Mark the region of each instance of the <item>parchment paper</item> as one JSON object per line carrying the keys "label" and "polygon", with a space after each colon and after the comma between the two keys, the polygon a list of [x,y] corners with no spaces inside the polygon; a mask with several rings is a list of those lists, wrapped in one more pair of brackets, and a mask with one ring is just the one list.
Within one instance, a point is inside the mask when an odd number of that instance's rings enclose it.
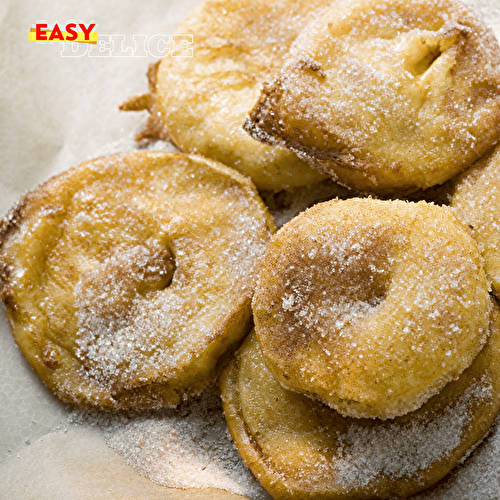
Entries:
{"label": "parchment paper", "polygon": [[[0,0],[0,216],[4,215],[15,201],[27,190],[54,174],[100,154],[136,147],[132,138],[146,118],[143,113],[122,113],[117,107],[127,96],[148,90],[145,75],[148,64],[156,60],[152,55],[137,57],[92,57],[87,54],[80,57],[61,57],[62,44],[38,44],[27,41],[30,26],[40,21],[65,24],[71,20],[97,23],[99,34],[123,35],[129,44],[133,35],[170,34],[199,0],[144,0],[140,1],[94,0],[83,2],[70,1]],[[114,451],[107,447],[101,429],[91,425],[74,425],[70,420],[72,410],[58,401],[34,374],[13,341],[1,306],[0,315],[0,497],[21,499],[160,498],[183,499],[242,498],[212,490],[182,492],[156,485],[138,474]],[[490,436],[471,458],[438,489],[419,498],[472,499],[492,500],[500,497],[500,439],[496,427]],[[498,0],[468,0],[481,10],[487,21],[500,36],[500,12]],[[262,494],[250,489],[251,496],[262,498]]]}

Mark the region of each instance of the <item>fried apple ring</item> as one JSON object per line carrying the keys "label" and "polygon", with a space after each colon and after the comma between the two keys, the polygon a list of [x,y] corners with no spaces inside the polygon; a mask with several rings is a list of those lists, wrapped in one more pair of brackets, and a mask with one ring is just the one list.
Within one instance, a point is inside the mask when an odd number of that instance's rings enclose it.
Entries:
{"label": "fried apple ring", "polygon": [[219,358],[238,343],[249,330],[251,318],[251,299],[258,270],[274,224],[251,182],[228,167],[200,157],[154,152],[139,152],[99,158],[86,162],[51,179],[26,195],[2,223],[0,262],[4,284],[2,294],[13,336],[36,373],[62,400],[79,405],[109,410],[175,405],[184,397],[199,392],[214,378]]}
{"label": "fried apple ring", "polygon": [[264,88],[245,125],[246,130],[255,138],[269,144],[277,144],[287,147],[344,185],[358,190],[382,195],[405,194],[445,182],[469,166],[499,141],[500,132],[500,48],[492,32],[472,9],[455,0],[337,0],[313,27],[304,29],[279,73]]}
{"label": "fried apple ring", "polygon": [[285,148],[266,146],[250,138],[242,129],[244,119],[258,98],[261,83],[270,78],[281,67],[285,54],[300,31],[313,17],[317,8],[328,5],[328,0],[299,0],[292,2],[285,0],[205,0],[180,24],[174,36],[194,35],[193,57],[173,57],[169,54],[156,66],[152,67],[148,75],[150,82],[150,93],[146,96],[135,97],[122,105],[122,109],[149,109],[150,117],[146,128],[139,137],[159,137],[173,142],[181,151],[199,154],[220,161],[250,177],[259,189],[276,190],[312,184],[326,178]]}
{"label": "fried apple ring", "polygon": [[321,400],[347,417],[393,418],[416,409],[469,366],[487,339],[490,303],[488,287],[477,245],[449,209],[421,202],[385,201],[359,198],[318,204],[286,224],[271,240],[253,300],[255,328],[269,369],[285,387]]}
{"label": "fried apple ring", "polygon": [[239,452],[249,468],[275,500],[301,499],[328,500],[364,499],[405,497],[429,487],[446,475],[489,430],[500,407],[500,307],[494,305],[488,342],[469,368],[455,381],[451,382],[416,411],[389,421],[344,417],[332,409],[283,387],[267,368],[256,336],[252,334],[245,341],[239,353],[223,371],[221,381],[223,408],[230,433]]}
{"label": "fried apple ring", "polygon": [[459,176],[454,185],[450,205],[459,219],[468,229],[478,244],[479,249],[484,260],[484,268],[494,294],[500,299],[500,148],[498,147],[475,164],[468,170]]}

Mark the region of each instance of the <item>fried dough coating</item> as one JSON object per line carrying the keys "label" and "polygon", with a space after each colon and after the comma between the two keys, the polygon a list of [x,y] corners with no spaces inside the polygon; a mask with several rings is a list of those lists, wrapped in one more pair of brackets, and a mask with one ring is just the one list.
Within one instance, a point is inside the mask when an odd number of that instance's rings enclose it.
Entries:
{"label": "fried dough coating", "polygon": [[265,87],[244,126],[251,135],[265,143],[285,145],[341,183],[358,190],[382,195],[405,194],[445,182],[469,166],[499,141],[500,133],[500,48],[492,32],[472,9],[455,0],[337,0],[318,22],[304,30],[294,45],[281,70]]}
{"label": "fried dough coating", "polygon": [[223,406],[228,427],[239,452],[255,476],[275,499],[345,500],[405,497],[429,487],[445,476],[488,431],[500,408],[500,313],[497,304],[493,312],[488,342],[469,368],[455,381],[451,382],[416,411],[390,421],[344,417],[332,409],[283,387],[267,368],[256,336],[252,334],[245,341],[238,355],[222,373],[221,382]]}
{"label": "fried dough coating", "polygon": [[484,266],[487,278],[490,282],[494,294],[500,299],[500,150],[498,146],[489,154],[477,162],[456,180],[451,197],[450,205],[459,219],[468,229],[477,243],[484,261]]}
{"label": "fried dough coating", "polygon": [[310,184],[326,178],[293,153],[284,148],[266,146],[248,136],[242,128],[246,116],[258,98],[261,84],[272,76],[281,67],[286,53],[302,28],[313,18],[318,7],[326,7],[330,3],[326,0],[299,0],[292,2],[285,0],[205,0],[179,25],[175,35],[194,35],[193,57],[174,57],[167,55],[156,68],[150,70],[150,94],[124,104],[121,109],[149,109],[151,114],[148,125],[142,136],[159,136],[172,141],[181,151],[199,154],[220,161],[250,177],[259,189],[278,190]]}
{"label": "fried dough coating", "polygon": [[359,198],[318,204],[286,224],[271,240],[253,300],[255,327],[268,367],[285,387],[321,400],[346,416],[388,419],[415,410],[468,367],[486,341],[490,306],[488,287],[477,245],[449,209],[421,202],[385,201]]}
{"label": "fried dough coating", "polygon": [[154,152],[138,152],[99,158],[86,162],[51,179],[26,195],[2,223],[0,261],[4,286],[1,294],[14,338],[37,374],[62,400],[79,405],[109,410],[175,405],[184,397],[201,391],[215,376],[219,358],[231,349],[250,330],[251,302],[256,277],[274,224],[251,182],[228,167],[200,157]]}

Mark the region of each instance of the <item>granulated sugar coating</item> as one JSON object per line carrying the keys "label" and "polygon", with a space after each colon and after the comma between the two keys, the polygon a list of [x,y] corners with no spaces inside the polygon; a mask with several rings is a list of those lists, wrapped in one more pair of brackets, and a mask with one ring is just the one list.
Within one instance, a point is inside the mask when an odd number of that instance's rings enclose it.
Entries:
{"label": "granulated sugar coating", "polygon": [[448,500],[452,499],[469,500],[495,500],[499,498],[500,486],[500,434],[499,429],[500,419],[498,416],[487,437],[463,464],[458,467],[436,487],[420,495],[415,496],[413,500]]}
{"label": "granulated sugar coating", "polygon": [[449,209],[431,205],[357,198],[318,204],[284,226],[271,240],[253,301],[255,328],[269,368],[285,387],[319,398],[346,416],[391,418],[414,410],[451,380],[455,379],[472,361],[486,340],[490,306],[487,284],[477,246]]}
{"label": "granulated sugar coating", "polygon": [[266,367],[259,343],[255,335],[248,337],[235,360],[224,370],[221,381],[223,405],[229,429],[240,453],[255,475],[274,498],[327,498],[331,500],[350,498],[368,499],[405,497],[429,487],[446,475],[487,432],[497,414],[500,404],[500,351],[499,308],[495,304],[490,325],[490,336],[486,346],[457,380],[450,383],[417,410],[389,421],[345,417],[318,402],[284,388]]}
{"label": "granulated sugar coating", "polygon": [[[402,478],[412,474],[415,470],[423,470],[442,456],[446,456],[454,449],[459,446],[463,431],[472,420],[471,405],[477,397],[491,398],[491,383],[486,375],[479,383],[469,387],[459,397],[455,405],[446,407],[439,420],[424,424],[419,418],[409,420],[403,428],[396,423],[371,428],[353,423],[345,434],[339,438],[340,448],[356,450],[356,454],[351,454],[346,458],[340,459],[336,464],[340,483],[348,486],[353,483],[365,486],[375,479],[380,473],[395,478]],[[408,456],[408,443],[411,443],[413,453]]]}
{"label": "granulated sugar coating", "polygon": [[494,36],[475,11],[454,0],[339,0],[334,3],[321,19],[306,28],[297,39],[282,68],[264,87],[244,127],[255,138],[268,144],[277,144],[287,147],[352,189],[386,195],[407,193],[442,183],[470,166],[500,139],[500,72],[497,62],[500,58],[500,48]]}
{"label": "granulated sugar coating", "polygon": [[15,340],[37,373],[51,389],[65,401],[107,409],[154,407],[177,404],[184,396],[198,393],[214,378],[219,357],[241,340],[250,327],[251,312],[250,303],[257,273],[274,224],[250,181],[227,167],[201,158],[175,154],[145,152],[105,157],[87,162],[52,179],[27,195],[3,223],[1,263],[5,282],[2,294]]}
{"label": "granulated sugar coating", "polygon": [[455,213],[477,242],[482,256],[487,277],[497,298],[500,298],[500,165],[500,147],[495,150],[472,166],[457,179],[451,197],[451,206]]}

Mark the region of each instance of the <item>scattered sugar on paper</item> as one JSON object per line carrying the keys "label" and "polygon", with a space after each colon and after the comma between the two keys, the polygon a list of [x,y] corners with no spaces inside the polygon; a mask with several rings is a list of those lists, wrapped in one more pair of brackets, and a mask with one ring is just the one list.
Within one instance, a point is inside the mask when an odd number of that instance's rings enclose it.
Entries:
{"label": "scattered sugar on paper", "polygon": [[179,488],[219,488],[257,500],[271,500],[268,495],[251,474],[234,448],[226,426],[216,386],[211,386],[201,395],[184,402],[177,409],[166,409],[109,414],[92,411],[74,410],[70,418],[73,423],[101,426],[109,446],[121,454],[125,460],[141,474],[157,484]]}

